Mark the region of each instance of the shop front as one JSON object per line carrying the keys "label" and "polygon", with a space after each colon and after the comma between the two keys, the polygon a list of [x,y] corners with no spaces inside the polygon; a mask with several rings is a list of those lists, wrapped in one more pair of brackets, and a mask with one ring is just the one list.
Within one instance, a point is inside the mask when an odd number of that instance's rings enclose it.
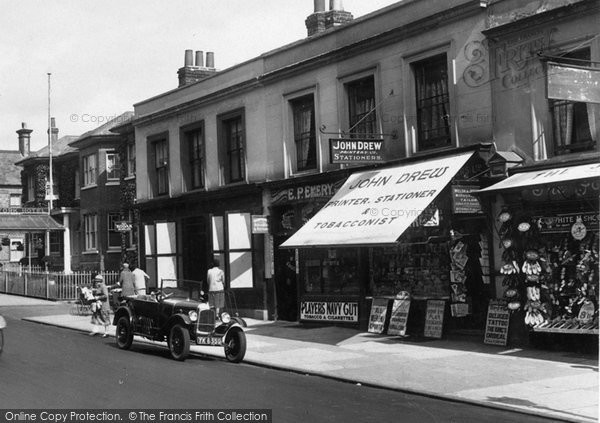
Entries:
{"label": "shop front", "polygon": [[[276,301],[276,319],[292,321],[303,320],[323,320],[326,313],[318,313],[326,295],[339,292],[339,287],[334,287],[332,280],[334,275],[333,262],[345,253],[332,250],[307,250],[279,249],[280,245],[296,232],[326,204],[342,185],[348,173],[339,171],[325,174],[313,175],[298,178],[294,180],[270,184],[270,213],[272,233],[274,294]],[[354,284],[350,283],[346,293],[350,297],[358,295],[351,290],[358,288],[358,283]],[[352,303],[357,304],[355,298]]]}
{"label": "shop front", "polygon": [[442,337],[440,332],[453,329],[484,329],[488,301],[494,290],[490,276],[489,240],[491,235],[482,206],[470,192],[482,189],[480,175],[485,173],[486,163],[475,147],[450,156],[427,159],[409,159],[393,165],[383,166],[352,174],[330,200],[292,236],[281,244],[281,251],[296,254],[297,272],[300,288],[300,321],[352,325],[377,333],[424,335],[435,322],[427,320],[437,309],[439,331],[427,332],[436,337]]}
{"label": "shop front", "polygon": [[579,342],[586,335],[594,335],[588,340],[597,345],[598,325],[598,279],[600,166],[596,159],[590,163],[567,166],[562,163],[524,168],[503,181],[480,191],[481,196],[497,196],[495,213],[499,247],[496,253],[502,284],[503,307],[511,313],[510,331],[515,342],[541,341],[556,344]]}

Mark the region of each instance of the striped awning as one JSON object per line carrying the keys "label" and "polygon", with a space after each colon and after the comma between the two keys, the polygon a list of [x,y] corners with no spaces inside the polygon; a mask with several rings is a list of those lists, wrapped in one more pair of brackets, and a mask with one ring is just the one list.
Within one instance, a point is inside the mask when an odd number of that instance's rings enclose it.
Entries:
{"label": "striped awning", "polygon": [[64,230],[64,227],[50,216],[48,215],[36,215],[0,214],[0,230],[31,231],[62,230]]}

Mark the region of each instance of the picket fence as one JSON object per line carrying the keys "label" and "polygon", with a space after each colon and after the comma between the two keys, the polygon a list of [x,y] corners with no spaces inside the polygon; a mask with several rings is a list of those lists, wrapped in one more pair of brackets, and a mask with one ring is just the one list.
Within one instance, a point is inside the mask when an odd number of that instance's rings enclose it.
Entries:
{"label": "picket fence", "polygon": [[[76,300],[79,296],[77,288],[83,286],[91,286],[92,279],[96,272],[76,272],[68,273],[52,271],[48,272],[38,268],[25,266],[18,268],[11,267],[0,270],[0,293],[2,293],[54,300]],[[119,272],[101,272],[107,285],[117,284],[119,278]]]}

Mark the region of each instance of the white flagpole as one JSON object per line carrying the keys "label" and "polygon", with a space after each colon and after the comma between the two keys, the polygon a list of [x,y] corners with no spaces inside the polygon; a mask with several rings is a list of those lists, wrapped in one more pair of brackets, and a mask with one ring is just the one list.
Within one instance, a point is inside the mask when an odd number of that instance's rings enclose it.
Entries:
{"label": "white flagpole", "polygon": [[50,109],[51,101],[50,103],[51,85],[51,73],[48,73],[48,135],[49,157],[49,192],[48,213],[50,213],[53,207],[53,174],[52,151],[52,133],[51,114]]}

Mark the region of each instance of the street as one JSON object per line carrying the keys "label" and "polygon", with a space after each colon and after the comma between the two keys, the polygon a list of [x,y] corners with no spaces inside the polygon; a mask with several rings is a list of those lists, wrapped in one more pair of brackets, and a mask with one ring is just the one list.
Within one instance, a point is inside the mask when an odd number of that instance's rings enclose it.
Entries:
{"label": "street", "polygon": [[98,409],[204,409],[227,408],[273,409],[273,421],[278,422],[494,422],[529,422],[548,421],[541,418],[368,387],[322,378],[242,364],[232,364],[220,359],[193,356],[184,362],[173,361],[165,348],[136,342],[130,351],[118,350],[112,337],[106,339],[89,336],[85,333],[21,321],[26,316],[56,313],[57,307],[0,307],[0,312],[7,320],[5,351],[0,357],[0,409],[89,408]]}

